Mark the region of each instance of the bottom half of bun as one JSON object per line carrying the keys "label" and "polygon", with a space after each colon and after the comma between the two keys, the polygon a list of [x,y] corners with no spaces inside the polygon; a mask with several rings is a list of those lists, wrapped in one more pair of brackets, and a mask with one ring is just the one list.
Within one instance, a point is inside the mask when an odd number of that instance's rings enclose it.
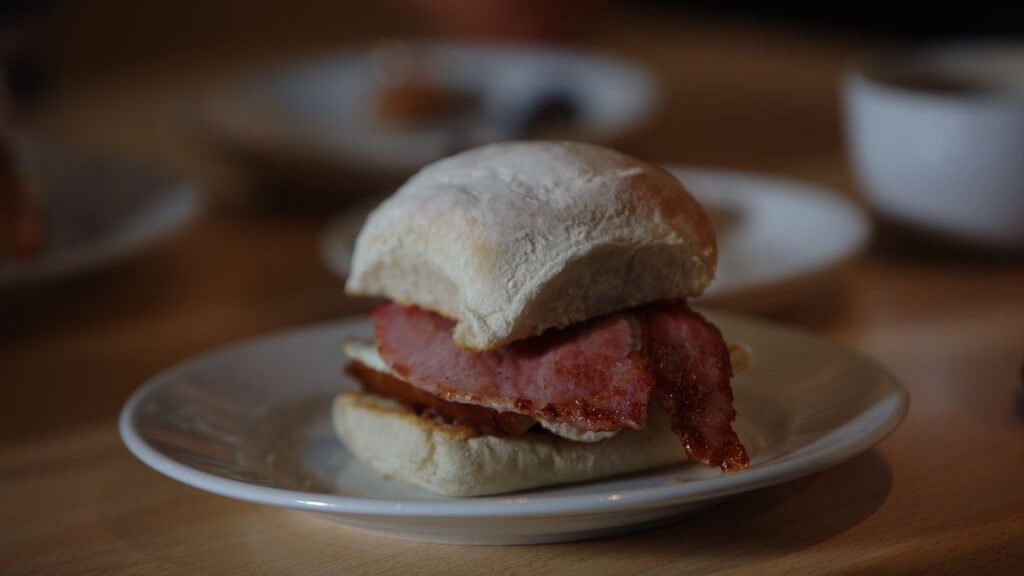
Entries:
{"label": "bottom half of bun", "polygon": [[336,396],[333,406],[333,423],[337,434],[353,454],[383,475],[391,476],[445,496],[476,496],[511,492],[544,486],[586,481],[645,470],[684,461],[688,458],[678,436],[671,431],[667,415],[652,404],[646,428],[639,430],[626,430],[606,440],[589,443],[568,440],[540,430],[533,430],[521,436],[509,438],[478,434],[474,430],[416,414],[393,400],[366,392],[351,392]]}

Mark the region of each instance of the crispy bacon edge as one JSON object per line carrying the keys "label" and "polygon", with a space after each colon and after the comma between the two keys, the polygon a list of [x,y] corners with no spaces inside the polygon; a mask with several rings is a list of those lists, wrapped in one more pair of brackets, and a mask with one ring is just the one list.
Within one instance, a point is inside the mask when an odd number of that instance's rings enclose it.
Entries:
{"label": "crispy bacon edge", "polygon": [[652,395],[669,415],[673,431],[679,436],[690,458],[729,472],[749,468],[749,457],[733,427],[736,416],[731,380],[733,375],[729,348],[718,328],[684,303],[659,303],[642,308],[639,312],[646,317],[648,360],[657,380]]}

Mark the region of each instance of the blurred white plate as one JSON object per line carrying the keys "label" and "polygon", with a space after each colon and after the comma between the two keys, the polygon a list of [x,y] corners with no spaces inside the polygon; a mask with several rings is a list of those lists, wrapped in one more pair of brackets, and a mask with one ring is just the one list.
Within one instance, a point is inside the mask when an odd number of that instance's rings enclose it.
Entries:
{"label": "blurred white plate", "polygon": [[[870,237],[870,222],[865,212],[851,201],[831,191],[811,184],[785,179],[739,172],[667,166],[670,171],[683,181],[711,215],[718,239],[719,267],[714,281],[700,301],[740,309],[771,307],[801,296],[863,249]],[[355,238],[374,202],[366,202],[330,220],[321,236],[320,251],[326,266],[340,278],[348,277]]]}
{"label": "blurred white plate", "polygon": [[150,380],[129,399],[120,416],[120,431],[125,444],[141,460],[163,474],[206,491],[247,501],[310,511],[352,527],[395,538],[471,544],[519,544],[575,540],[640,529],[732,495],[800,477],[838,463],[870,448],[894,429],[906,414],[908,396],[889,372],[863,356],[809,334],[741,317],[709,314],[729,340],[749,344],[756,354],[752,368],[734,379],[738,432],[751,457],[751,469],[729,474],[698,464],[685,464],[602,481],[481,498],[445,498],[377,474],[353,457],[332,433],[329,414],[332,396],[358,386],[344,375],[339,343],[348,336],[371,337],[372,328],[366,320],[332,323],[271,336],[215,351],[170,369]]}
{"label": "blurred white plate", "polygon": [[[300,178],[309,178],[309,173],[330,172],[334,193],[355,195],[396,185],[428,162],[452,153],[452,126],[444,124],[415,129],[391,128],[377,120],[373,110],[378,88],[373,49],[369,48],[346,54],[282,66],[242,79],[210,97],[198,116],[203,130],[221,143],[257,161],[252,164],[270,170],[288,170]],[[511,45],[410,43],[409,47],[441,85],[479,95],[488,119],[545,95],[561,95],[575,105],[574,125],[579,127],[579,138],[597,142],[613,139],[646,118],[654,107],[656,92],[654,80],[645,69],[619,58],[574,50]]]}
{"label": "blurred white plate", "polygon": [[39,254],[19,262],[0,262],[0,288],[23,286],[46,280],[65,278],[90,271],[128,259],[152,247],[178,231],[198,214],[200,202],[197,194],[191,186],[155,170],[93,159],[40,146],[30,146],[25,159],[41,193],[46,244]]}

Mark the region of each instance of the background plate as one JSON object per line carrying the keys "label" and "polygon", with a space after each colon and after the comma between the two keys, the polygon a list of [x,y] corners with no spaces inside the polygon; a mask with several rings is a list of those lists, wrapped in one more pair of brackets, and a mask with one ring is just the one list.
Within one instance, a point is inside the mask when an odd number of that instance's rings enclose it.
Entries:
{"label": "background plate", "polygon": [[45,225],[46,245],[40,253],[24,261],[0,263],[0,288],[28,285],[44,280],[64,278],[94,270],[122,261],[145,251],[179,231],[198,214],[202,202],[192,186],[153,169],[84,157],[78,154],[35,145],[29,148],[26,157],[29,170],[39,188]]}
{"label": "background plate", "polygon": [[524,136],[493,129],[507,123],[503,116],[554,97],[572,103],[573,119],[565,137],[594,142],[610,142],[648,118],[657,101],[657,86],[653,76],[642,66],[616,56],[569,49],[518,45],[415,42],[407,45],[438,85],[479,95],[484,119],[470,123],[474,131],[493,134],[465,142],[465,126],[457,122],[438,122],[414,128],[394,128],[377,119],[374,110],[379,88],[380,55],[369,48],[317,59],[288,63],[241,78],[213,93],[191,116],[199,133],[247,161],[247,166],[270,179],[287,183],[288,195],[349,198],[393,189],[425,164],[472,145]]}

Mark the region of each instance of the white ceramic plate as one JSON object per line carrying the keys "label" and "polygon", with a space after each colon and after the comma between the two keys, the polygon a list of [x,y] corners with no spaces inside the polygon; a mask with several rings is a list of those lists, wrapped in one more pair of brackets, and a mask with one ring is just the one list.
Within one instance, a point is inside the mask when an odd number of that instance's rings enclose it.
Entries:
{"label": "white ceramic plate", "polygon": [[213,352],[168,370],[149,381],[130,398],[120,415],[120,432],[128,448],[146,464],[175,479],[207,491],[247,501],[317,512],[348,526],[397,538],[472,544],[521,544],[582,539],[643,528],[728,496],[800,477],[834,465],[872,447],[898,425],[907,410],[907,394],[888,372],[868,358],[808,334],[749,319],[713,314],[711,318],[731,341],[744,342],[754,349],[754,365],[734,381],[739,433],[750,454],[752,465],[747,471],[728,474],[697,464],[685,464],[602,481],[481,498],[442,498],[396,480],[382,478],[353,458],[331,432],[329,413],[332,396],[358,386],[343,375],[339,343],[348,336],[369,337],[373,331],[366,320],[332,323],[263,338]]}
{"label": "white ceramic plate", "polygon": [[27,149],[26,160],[44,201],[42,208],[45,225],[46,244],[41,253],[21,262],[0,262],[0,288],[27,286],[43,280],[59,279],[94,270],[132,257],[152,247],[178,231],[197,215],[200,205],[198,195],[191,186],[151,169],[86,158],[36,145]]}
{"label": "white ceramic plate", "polygon": [[[301,172],[331,172],[333,193],[343,195],[365,194],[376,187],[396,185],[427,163],[451,153],[453,144],[452,126],[444,123],[415,129],[392,128],[377,120],[372,110],[378,89],[374,71],[380,66],[371,48],[340,55],[285,65],[240,80],[210,96],[197,117],[204,132],[230,148],[258,161],[253,164],[264,169],[286,170],[308,180]],[[574,135],[590,141],[607,141],[630,129],[649,115],[656,101],[656,87],[652,76],[640,66],[616,57],[566,49],[510,45],[410,43],[410,51],[418,56],[438,83],[480,95],[485,124],[544,96],[562,96],[576,107]]]}
{"label": "white ceramic plate", "polygon": [[[743,309],[771,307],[803,295],[819,281],[861,251],[869,241],[871,228],[867,214],[852,202],[834,192],[808,183],[748,173],[668,166],[669,170],[681,179],[711,214],[718,240],[719,266],[715,279],[703,298],[703,302]],[[375,200],[362,204],[334,218],[321,234],[320,251],[326,266],[339,277],[347,278],[355,238]]]}

